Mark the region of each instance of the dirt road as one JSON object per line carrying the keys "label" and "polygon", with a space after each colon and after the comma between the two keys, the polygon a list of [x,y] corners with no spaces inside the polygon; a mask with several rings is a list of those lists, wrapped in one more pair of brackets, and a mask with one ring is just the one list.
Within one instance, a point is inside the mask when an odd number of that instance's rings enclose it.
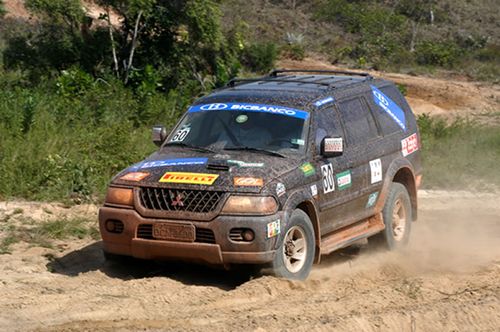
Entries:
{"label": "dirt road", "polygon": [[[413,224],[412,242],[408,249],[399,253],[382,252],[368,246],[346,249],[324,258],[322,263],[314,268],[308,280],[304,282],[282,280],[271,277],[262,277],[249,280],[248,273],[220,271],[194,265],[163,263],[142,263],[131,266],[123,266],[105,262],[101,255],[99,242],[88,239],[56,242],[53,249],[34,247],[22,242],[12,246],[13,253],[0,255],[0,331],[128,331],[132,330],[151,331],[168,330],[201,331],[241,330],[260,331],[290,330],[299,331],[498,331],[500,327],[500,201],[499,195],[443,192],[420,192],[420,220]],[[82,206],[66,209],[54,204],[3,202],[0,206],[0,220],[22,220],[22,215],[33,223],[61,216],[80,216],[95,217],[96,206]]]}

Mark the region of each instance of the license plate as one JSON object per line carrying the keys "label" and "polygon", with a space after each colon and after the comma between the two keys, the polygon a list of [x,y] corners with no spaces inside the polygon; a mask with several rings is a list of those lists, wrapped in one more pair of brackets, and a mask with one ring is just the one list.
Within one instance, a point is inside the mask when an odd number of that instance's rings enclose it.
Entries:
{"label": "license plate", "polygon": [[185,224],[176,224],[158,223],[153,225],[153,237],[157,239],[164,240],[170,240],[188,242],[195,242],[195,228],[193,225]]}

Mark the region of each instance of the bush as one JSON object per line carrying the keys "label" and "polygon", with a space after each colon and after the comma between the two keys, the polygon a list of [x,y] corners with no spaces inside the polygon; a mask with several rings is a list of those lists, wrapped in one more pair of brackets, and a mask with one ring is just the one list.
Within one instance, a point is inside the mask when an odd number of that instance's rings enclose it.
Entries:
{"label": "bush", "polygon": [[[103,197],[106,186],[112,176],[122,169],[142,159],[156,149],[150,141],[150,126],[157,123],[172,126],[188,102],[189,98],[182,98],[173,91],[167,95],[154,93],[142,98],[135,95],[120,82],[109,79],[105,83],[100,80],[83,85],[77,84],[80,80],[69,80],[66,76],[35,87],[9,86],[9,82],[0,82],[0,99],[6,101],[0,105],[0,197],[20,197],[39,200],[71,200],[77,202],[99,199]],[[67,92],[66,87],[78,87],[76,94],[60,93],[61,89]]]}
{"label": "bush", "polygon": [[260,43],[252,44],[248,47],[243,50],[242,55],[242,63],[252,71],[262,73],[270,71],[273,68],[277,58],[278,53],[276,45],[273,43],[269,42],[267,43]]}
{"label": "bush", "polygon": [[459,58],[460,50],[457,45],[451,42],[442,42],[424,41],[416,45],[415,54],[417,63],[421,65],[430,65],[448,67],[452,67],[456,63]]}

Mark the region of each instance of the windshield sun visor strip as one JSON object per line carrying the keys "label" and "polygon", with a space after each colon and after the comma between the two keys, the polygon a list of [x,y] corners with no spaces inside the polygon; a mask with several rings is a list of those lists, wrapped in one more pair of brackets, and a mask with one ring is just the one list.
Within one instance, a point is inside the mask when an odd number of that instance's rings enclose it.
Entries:
{"label": "windshield sun visor strip", "polygon": [[254,104],[250,103],[213,103],[211,104],[202,104],[191,106],[188,111],[190,113],[202,112],[211,111],[235,111],[258,112],[271,114],[275,114],[293,117],[298,118],[305,120],[309,117],[309,113],[305,111],[288,107],[275,105]]}

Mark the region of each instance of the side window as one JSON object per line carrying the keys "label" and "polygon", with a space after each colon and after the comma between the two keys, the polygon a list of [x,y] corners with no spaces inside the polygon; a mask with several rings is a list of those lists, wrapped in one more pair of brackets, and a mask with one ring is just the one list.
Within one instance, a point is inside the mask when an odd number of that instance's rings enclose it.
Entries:
{"label": "side window", "polygon": [[377,127],[372,113],[365,102],[358,98],[356,98],[339,103],[339,107],[343,120],[347,136],[347,141],[349,145],[356,145],[363,144],[372,139],[379,136]]}
{"label": "side window", "polygon": [[[370,91],[370,95],[367,96],[368,104],[369,102],[370,107],[376,116],[380,125],[383,134],[388,135],[401,130],[401,128],[393,118],[386,112],[380,107],[373,102],[373,98]],[[402,109],[404,109],[404,105],[402,103],[401,96],[394,86],[388,86],[379,89],[383,94],[387,96]]]}
{"label": "side window", "polygon": [[318,155],[320,152],[320,148],[321,140],[325,137],[344,137],[344,133],[338,114],[336,110],[333,106],[329,106],[320,110],[315,113],[316,130],[315,135],[315,144]]}

